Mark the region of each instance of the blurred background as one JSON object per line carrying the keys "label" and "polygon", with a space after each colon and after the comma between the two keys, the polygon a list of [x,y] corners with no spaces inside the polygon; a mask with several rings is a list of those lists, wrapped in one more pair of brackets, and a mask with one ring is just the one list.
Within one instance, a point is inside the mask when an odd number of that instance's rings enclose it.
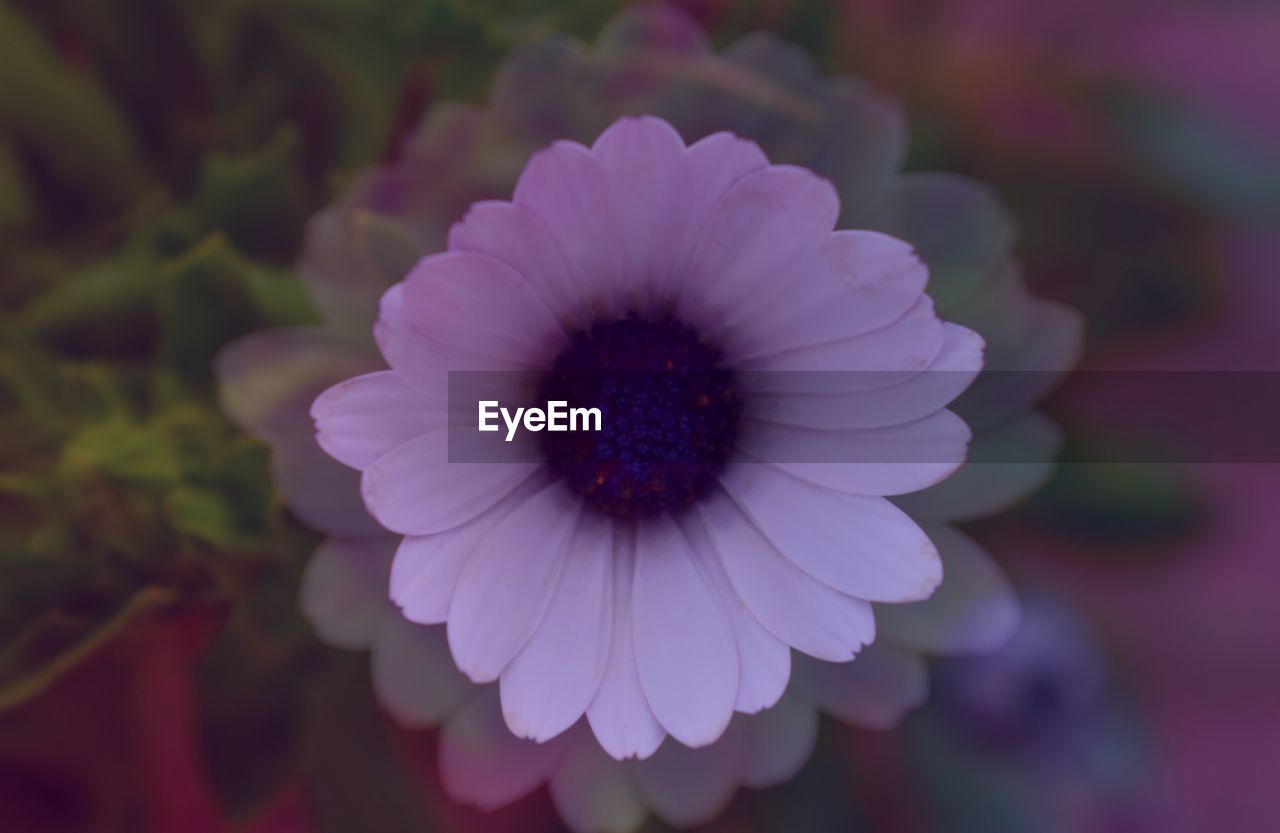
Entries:
{"label": "blurred background", "polygon": [[[557,30],[590,42],[625,4],[608,0],[118,0],[0,0],[0,830],[8,832],[560,831],[545,790],[491,815],[462,807],[441,793],[430,732],[400,730],[374,703],[366,656],[323,647],[297,608],[299,577],[319,537],[288,512],[273,487],[268,450],[222,415],[212,363],[221,348],[246,333],[317,320],[294,270],[308,222],[370,165],[394,159],[423,117],[445,100],[484,104],[495,72],[510,51]],[[1273,831],[1280,816],[1280,605],[1280,464],[1235,462],[1097,462],[1144,430],[1125,407],[1067,383],[1046,406],[1067,432],[1061,467],[1027,503],[968,528],[1008,570],[1026,601],[1024,627],[997,656],[936,663],[931,702],[890,733],[825,724],[814,758],[789,785],[742,793],[708,830],[813,832]],[[903,105],[911,133],[906,168],[953,171],[989,182],[1021,229],[1015,250],[1030,288],[1084,313],[1084,370],[1280,371],[1280,3],[1269,0],[691,0],[676,4],[705,27],[716,48],[763,29],[802,47],[825,75],[856,75]]]}

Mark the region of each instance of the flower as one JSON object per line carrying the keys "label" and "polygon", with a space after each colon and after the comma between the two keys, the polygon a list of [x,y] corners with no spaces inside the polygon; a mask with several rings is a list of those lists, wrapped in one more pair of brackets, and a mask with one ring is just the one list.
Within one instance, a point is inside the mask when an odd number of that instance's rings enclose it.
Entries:
{"label": "flower", "polygon": [[[503,715],[514,734],[543,742],[569,729],[584,713],[603,747],[616,758],[649,757],[667,734],[694,748],[718,740],[736,711],[752,714],[775,704],[790,680],[790,648],[833,662],[848,661],[876,636],[871,604],[926,600],[943,578],[937,549],[916,523],[883,496],[922,490],[958,468],[970,431],[946,406],[981,369],[981,337],[939,319],[924,289],[928,273],[909,245],[878,232],[833,231],[841,207],[833,185],[802,168],[770,164],[756,144],[721,132],[689,145],[662,119],[629,117],[613,123],[590,148],[563,140],[532,156],[509,201],[478,202],[450,231],[448,252],[424,258],[383,296],[373,334],[391,370],[355,376],[325,391],[311,406],[319,443],[333,458],[360,471],[365,507],[383,526],[404,536],[392,567],[390,595],[412,622],[448,625],[448,643],[459,668],[475,683],[500,682]],[[537,400],[596,406],[608,416],[598,433],[544,434],[535,459],[495,463],[453,461],[448,407],[450,373],[458,371],[534,372]],[[819,455],[850,453],[850,462],[776,462],[788,443],[817,444]],[[937,450],[915,463],[876,454],[922,444]],[[523,375],[496,383],[514,400]],[[804,371],[857,371],[851,379]]]}
{"label": "flower", "polygon": [[910,777],[937,812],[966,829],[988,829],[1011,823],[1019,828],[1051,831],[1109,829],[1151,817],[1145,729],[1135,718],[1129,693],[1117,684],[1102,645],[1078,612],[1057,597],[1034,592],[1022,597],[1022,619],[1014,635],[998,650],[985,656],[944,660],[936,664],[931,702],[910,725],[903,762]]}
{"label": "flower", "polygon": [[[804,53],[766,34],[753,34],[719,54],[711,52],[702,31],[680,12],[659,5],[633,7],[614,19],[592,49],[556,34],[517,49],[503,62],[487,107],[436,106],[395,162],[364,173],[309,226],[299,271],[325,323],[319,327],[258,332],[227,347],[217,361],[224,407],[240,426],[272,447],[273,473],[282,494],[296,516],[328,536],[309,566],[303,605],[322,639],[336,646],[373,649],[374,688],[384,706],[405,726],[449,724],[460,701],[489,694],[458,675],[412,671],[450,666],[439,627],[414,625],[397,618],[386,593],[391,537],[369,518],[359,499],[358,474],[321,453],[308,426],[307,409],[315,395],[340,379],[381,367],[369,333],[379,296],[410,269],[417,254],[442,247],[450,225],[474,200],[506,194],[531,151],[558,136],[588,141],[619,115],[646,111],[664,116],[690,139],[725,129],[753,139],[774,159],[803,165],[832,180],[840,194],[843,223],[878,229],[913,243],[930,270],[930,293],[945,316],[983,334],[988,369],[1042,371],[1017,375],[1018,387],[978,380],[955,404],[974,431],[968,462],[949,478],[927,490],[893,499],[923,523],[941,553],[946,579],[929,601],[877,607],[878,639],[852,663],[831,664],[793,655],[793,687],[784,697],[861,725],[887,728],[926,698],[926,655],[980,653],[999,645],[1013,629],[1018,611],[1008,584],[988,554],[950,524],[1000,513],[1046,479],[1058,441],[1055,427],[1029,409],[1076,360],[1081,322],[1072,310],[1029,294],[1010,255],[1013,225],[987,188],[962,177],[935,173],[898,173],[906,140],[901,115],[893,104],[853,79],[821,77]],[[737,784],[741,771],[714,754],[715,745],[694,751],[699,767]],[[442,746],[442,774],[455,799],[476,803],[477,793],[465,790]],[[369,583],[353,582],[335,559],[366,569]],[[360,621],[383,623],[353,640],[343,629]],[[696,821],[707,821],[719,808],[712,803]],[[786,755],[764,747],[778,765]],[[522,791],[538,786],[531,776]]]}

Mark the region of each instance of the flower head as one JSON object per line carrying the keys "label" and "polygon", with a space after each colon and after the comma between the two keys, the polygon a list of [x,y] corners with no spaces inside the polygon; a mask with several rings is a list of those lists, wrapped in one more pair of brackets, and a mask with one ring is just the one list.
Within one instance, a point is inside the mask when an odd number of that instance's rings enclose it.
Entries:
{"label": "flower head", "polygon": [[[503,714],[515,735],[543,741],[568,730],[584,713],[605,749],[618,758],[649,756],[667,734],[692,747],[719,739],[735,711],[752,713],[773,705],[787,688],[791,648],[829,661],[847,661],[876,637],[871,602],[898,603],[928,599],[943,577],[937,549],[916,523],[884,497],[933,486],[960,466],[970,430],[945,408],[981,369],[982,340],[970,330],[941,322],[924,290],[928,272],[909,245],[878,232],[834,230],[841,204],[831,183],[800,167],[771,165],[757,145],[723,132],[687,145],[666,121],[647,117],[619,119],[589,147],[563,140],[532,156],[510,200],[478,202],[449,233],[449,251],[425,258],[383,296],[373,333],[391,370],[351,378],[322,393],[312,408],[320,444],[333,458],[362,471],[361,492],[373,518],[403,537],[391,573],[391,596],[412,622],[448,624],[449,645],[460,669],[475,682],[500,681]],[[504,371],[603,410],[611,429],[596,435],[546,435],[533,458],[486,464],[452,461],[447,407],[451,371]],[[789,462],[778,452],[798,435],[851,453],[847,462]],[[877,457],[880,449],[921,445],[944,449],[913,463]]]}
{"label": "flower head", "polygon": [[[806,166],[834,184],[840,196],[842,226],[877,229],[912,243],[929,268],[929,291],[944,316],[983,334],[988,368],[1044,371],[1019,375],[1022,386],[985,385],[982,377],[954,404],[975,432],[966,464],[939,485],[892,499],[921,522],[942,558],[946,579],[927,601],[874,606],[878,639],[852,662],[827,662],[792,652],[791,688],[778,705],[757,717],[766,721],[791,701],[812,720],[814,707],[861,727],[889,727],[925,699],[928,673],[923,656],[980,653],[1000,645],[1018,620],[1011,588],[989,555],[950,524],[1001,512],[1044,481],[1057,443],[1056,429],[1029,409],[1075,359],[1081,323],[1072,310],[1029,294],[1010,255],[1013,225],[988,188],[959,176],[899,172],[905,149],[904,119],[894,104],[854,79],[823,77],[801,50],[758,32],[716,54],[692,20],[659,3],[632,7],[615,18],[593,47],[554,34],[517,49],[502,64],[486,107],[436,106],[393,163],[367,171],[310,224],[299,269],[325,324],[315,327],[254,333],[229,346],[217,361],[224,407],[242,428],[270,445],[275,483],[297,517],[328,536],[309,564],[301,602],[322,640],[337,647],[372,649],[373,687],[384,707],[404,726],[446,724],[440,751],[443,784],[457,800],[492,807],[514,800],[548,778],[565,821],[576,831],[635,828],[643,818],[599,806],[600,791],[575,791],[555,782],[575,778],[568,761],[518,753],[510,744],[544,749],[585,734],[581,725],[545,745],[519,740],[500,730],[476,735],[466,728],[464,705],[479,697],[493,709],[484,726],[502,727],[499,698],[455,672],[441,626],[407,622],[385,592],[398,539],[370,518],[360,499],[359,473],[324,455],[309,428],[308,407],[318,393],[344,378],[386,368],[370,337],[379,297],[410,270],[419,256],[446,246],[450,227],[477,199],[509,196],[529,153],[558,138],[590,142],[619,115],[646,112],[662,115],[692,141],[726,129],[757,142],[774,160]],[[737,785],[785,781],[809,755],[792,730],[752,744],[752,755],[723,754],[738,723],[758,718],[739,715],[718,743],[692,751],[670,742],[646,761],[616,762],[629,770],[660,762],[678,781],[632,789],[641,804],[675,825],[707,821]],[[488,748],[488,766],[468,767],[470,757],[449,752],[452,738]],[[696,791],[720,799],[680,806],[700,777],[720,786]],[[498,777],[500,759],[531,766],[514,781]],[[693,755],[685,768],[666,765],[677,752]]]}

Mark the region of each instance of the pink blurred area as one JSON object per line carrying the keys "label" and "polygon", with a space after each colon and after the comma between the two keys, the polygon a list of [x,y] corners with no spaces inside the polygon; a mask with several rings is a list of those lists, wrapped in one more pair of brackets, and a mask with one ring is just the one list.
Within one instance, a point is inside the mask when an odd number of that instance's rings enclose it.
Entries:
{"label": "pink blurred area", "polygon": [[[1059,536],[1018,533],[1002,544],[1027,556],[1010,563],[1022,581],[1062,591],[1098,627],[1151,738],[1151,769],[1144,802],[1149,810],[1137,830],[1188,833],[1214,829],[1256,833],[1273,830],[1280,808],[1275,782],[1280,769],[1280,610],[1274,595],[1280,583],[1280,513],[1280,464],[1201,464],[1180,469],[1198,497],[1203,518],[1189,533],[1139,552],[1122,544],[1072,542]],[[1113,355],[1095,356],[1094,365],[1135,370],[1226,369],[1280,370],[1280,245],[1265,235],[1235,231],[1219,237],[1223,279],[1221,304],[1214,314],[1179,331],[1125,345]],[[1094,425],[1132,432],[1136,426],[1123,401],[1084,401],[1065,402],[1070,412]]]}

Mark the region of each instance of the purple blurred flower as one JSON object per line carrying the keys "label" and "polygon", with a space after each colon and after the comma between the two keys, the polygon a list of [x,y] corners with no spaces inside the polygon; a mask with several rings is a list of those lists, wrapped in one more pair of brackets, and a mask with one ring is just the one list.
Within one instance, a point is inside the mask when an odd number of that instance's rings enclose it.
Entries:
{"label": "purple blurred flower", "polygon": [[1041,597],[1023,598],[1021,624],[1010,640],[994,653],[983,656],[939,661],[935,668],[933,695],[936,706],[976,740],[1008,749],[1033,750],[1068,742],[1081,725],[1096,717],[1105,693],[1106,667],[1096,643],[1077,615],[1063,605]]}
{"label": "purple blurred flower", "polygon": [[946,819],[948,829],[981,831],[997,828],[1055,831],[1148,829],[1138,821],[1148,812],[1148,798],[1142,790],[1146,747],[1128,702],[1115,685],[1102,646],[1078,613],[1059,599],[1036,593],[1023,597],[1021,625],[1007,643],[996,652],[982,657],[943,660],[936,664],[931,703],[907,729],[913,774],[937,816]]}

